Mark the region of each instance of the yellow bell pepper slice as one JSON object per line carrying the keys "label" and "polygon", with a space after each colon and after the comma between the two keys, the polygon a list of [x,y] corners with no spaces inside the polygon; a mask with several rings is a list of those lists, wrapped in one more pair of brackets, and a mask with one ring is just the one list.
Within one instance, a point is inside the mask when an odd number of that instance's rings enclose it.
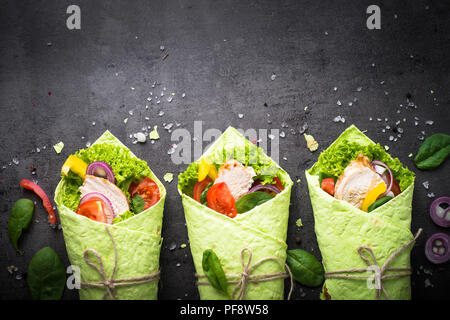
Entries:
{"label": "yellow bell pepper slice", "polygon": [[374,188],[370,191],[369,192],[363,202],[362,207],[361,209],[366,212],[368,211],[368,207],[377,200],[377,198],[387,190],[386,184],[383,182],[381,182]]}
{"label": "yellow bell pepper slice", "polygon": [[79,176],[84,179],[88,165],[81,159],[73,155],[70,155],[67,159],[63,166],[61,171],[64,175],[68,175],[69,171],[73,172]]}
{"label": "yellow bell pepper slice", "polygon": [[199,166],[198,173],[198,182],[203,181],[208,175],[213,181],[216,179],[217,175],[217,171],[214,165],[211,164],[208,159],[204,158],[202,158]]}

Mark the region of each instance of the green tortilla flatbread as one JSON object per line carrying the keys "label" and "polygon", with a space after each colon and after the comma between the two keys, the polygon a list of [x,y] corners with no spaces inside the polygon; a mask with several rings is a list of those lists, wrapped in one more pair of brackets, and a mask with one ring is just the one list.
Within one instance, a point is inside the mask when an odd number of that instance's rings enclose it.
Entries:
{"label": "green tortilla flatbread", "polygon": [[[344,201],[336,199],[320,188],[318,175],[319,171],[317,162],[313,167],[305,172],[314,213],[315,231],[326,272],[355,268],[368,268],[367,263],[362,260],[358,253],[358,247],[367,246],[372,249],[380,268],[390,255],[404,244],[409,242],[413,237],[410,229],[414,181],[399,195],[385,204],[368,213],[361,210]],[[372,286],[367,286],[367,279],[326,279],[322,298],[330,298],[334,300],[355,299],[375,299],[376,293]],[[390,278],[383,280],[383,285],[391,299],[410,299],[411,295],[410,276]],[[341,135],[329,148],[338,146],[349,141],[354,141],[361,146],[374,145],[376,144],[353,125],[346,129]],[[409,268],[411,245],[394,258],[389,267]],[[373,271],[355,273],[359,275],[373,275]],[[382,293],[381,298],[387,299]]]}
{"label": "green tortilla flatbread", "polygon": [[[164,186],[150,170],[150,178],[156,182],[160,191],[160,201],[150,208],[123,221],[111,225],[107,225],[115,241],[117,250],[117,264],[115,279],[137,277],[151,274],[159,270],[159,259],[162,240],[161,236],[163,212],[166,193]],[[86,263],[82,256],[86,249],[94,249],[101,256],[106,275],[110,278],[114,265],[114,248],[111,240],[105,228],[105,224],[97,222],[83,216],[78,215],[63,204],[62,198],[66,182],[62,179],[56,188],[54,199],[57,205],[68,255],[71,264],[80,268],[81,282],[90,283],[103,280],[98,271]],[[158,279],[150,282],[134,285],[117,287],[115,291],[117,299],[147,300],[156,300],[158,291]],[[101,299],[105,292],[105,288],[80,288],[79,293],[80,299]],[[126,147],[107,130],[94,144],[106,143]],[[98,264],[94,256],[90,255],[90,259],[96,264]]]}
{"label": "green tortilla flatbread", "polygon": [[[276,257],[286,261],[286,240],[291,190],[293,183],[287,173],[283,170],[272,160],[234,128],[229,127],[203,155],[217,163],[232,158],[239,159],[238,152],[242,151],[246,158],[254,156],[281,170],[278,176],[285,186],[284,190],[272,199],[232,219],[201,204],[178,189],[181,196],[187,225],[191,251],[197,273],[203,276],[202,262],[203,252],[207,249],[213,249],[221,261],[225,274],[238,274],[242,273],[241,256],[242,249],[249,248],[253,254],[251,265],[263,258]],[[249,283],[243,299],[252,300],[259,299],[264,300],[283,299],[284,293],[284,279],[277,279],[256,284]],[[207,284],[197,286],[202,300],[217,300],[230,299],[235,284],[228,284],[228,296]],[[284,266],[279,262],[270,260],[263,263],[256,267],[251,274],[263,274],[284,272]]]}

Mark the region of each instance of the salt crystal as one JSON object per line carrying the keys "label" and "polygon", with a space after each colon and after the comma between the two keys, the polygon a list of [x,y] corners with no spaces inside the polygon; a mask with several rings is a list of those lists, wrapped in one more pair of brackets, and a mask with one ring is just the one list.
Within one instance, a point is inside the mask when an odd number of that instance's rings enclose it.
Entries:
{"label": "salt crystal", "polygon": [[306,123],[304,123],[299,130],[299,133],[302,134],[308,129],[308,124]]}
{"label": "salt crystal", "polygon": [[348,102],[348,106],[352,106],[354,104],[352,102]]}
{"label": "salt crystal", "polygon": [[162,51],[166,48],[162,45],[160,47],[161,52]]}
{"label": "salt crystal", "polygon": [[432,198],[436,197],[434,196],[436,195],[432,192],[430,193],[429,194],[428,192],[427,197]]}
{"label": "salt crystal", "polygon": [[245,116],[241,113],[237,115],[239,116],[238,117],[241,119]]}
{"label": "salt crystal", "polygon": [[404,132],[403,128],[400,128],[400,127],[396,130],[400,133],[403,133]]}
{"label": "salt crystal", "polygon": [[269,139],[273,140],[275,137],[273,134],[270,134],[268,135]]}
{"label": "salt crystal", "polygon": [[362,87],[358,87],[356,90],[359,92],[363,91],[362,90]]}
{"label": "salt crystal", "polygon": [[285,132],[283,131],[281,131],[280,134],[279,134],[281,138],[284,138],[285,136]]}
{"label": "salt crystal", "polygon": [[96,124],[96,122],[94,120],[92,123],[92,126],[95,126]]}
{"label": "salt crystal", "polygon": [[146,141],[146,135],[144,133],[140,132],[136,133],[134,136],[137,140],[140,143],[145,143]]}
{"label": "salt crystal", "polygon": [[270,78],[271,78],[272,81],[276,79],[276,75],[274,74],[272,74]]}
{"label": "salt crystal", "polygon": [[152,98],[150,97],[147,98],[148,101],[152,101]]}
{"label": "salt crystal", "polygon": [[391,135],[390,137],[389,135],[389,141],[393,141],[394,139],[395,138]]}
{"label": "salt crystal", "polygon": [[166,130],[170,130],[173,126],[173,123],[168,123],[170,124],[164,125],[164,127]]}
{"label": "salt crystal", "polygon": [[288,160],[287,157],[283,157],[283,160],[287,161]]}
{"label": "salt crystal", "polygon": [[160,117],[164,115],[164,111],[160,110],[162,111],[159,111],[158,116],[160,116]]}
{"label": "salt crystal", "polygon": [[168,102],[170,103],[173,99],[172,95],[171,97],[170,95],[167,99]]}
{"label": "salt crystal", "polygon": [[171,251],[176,249],[177,246],[176,243],[172,242],[169,247],[169,251],[170,249]]}
{"label": "salt crystal", "polygon": [[134,113],[133,110],[130,110],[128,113],[131,115],[135,114]]}
{"label": "salt crystal", "polygon": [[160,100],[156,100],[158,101],[155,103],[160,104]]}
{"label": "salt crystal", "polygon": [[422,184],[425,189],[429,189],[429,181],[424,181]]}
{"label": "salt crystal", "polygon": [[334,87],[333,90],[336,91],[339,89],[336,87]]}
{"label": "salt crystal", "polygon": [[433,125],[434,121],[430,120],[426,120],[428,121],[425,121],[425,124],[429,125]]}
{"label": "salt crystal", "polygon": [[16,165],[18,165],[20,163],[18,159],[16,158],[12,158],[12,162]]}
{"label": "salt crystal", "polygon": [[337,105],[341,106],[342,104],[340,100],[338,100],[337,103]]}
{"label": "salt crystal", "polygon": [[86,147],[90,147],[91,145],[92,144],[88,141],[86,144]]}
{"label": "salt crystal", "polygon": [[288,126],[288,124],[287,123],[283,121],[281,125],[283,128],[287,128]]}
{"label": "salt crystal", "polygon": [[187,95],[185,93],[182,93],[181,97],[183,98]]}

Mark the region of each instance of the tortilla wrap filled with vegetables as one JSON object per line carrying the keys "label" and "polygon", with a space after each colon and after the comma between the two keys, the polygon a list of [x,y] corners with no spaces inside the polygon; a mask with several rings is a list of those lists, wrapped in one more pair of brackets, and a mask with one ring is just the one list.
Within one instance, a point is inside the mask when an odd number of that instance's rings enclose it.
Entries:
{"label": "tortilla wrap filled with vegetables", "polygon": [[[162,240],[161,235],[164,204],[166,191],[163,185],[150,169],[145,161],[139,159],[124,145],[107,130],[93,145],[70,156],[64,165],[62,171],[62,178],[55,191],[55,201],[57,205],[68,255],[71,265],[79,268],[81,285],[79,292],[80,299],[143,299],[156,300],[158,291],[159,259]],[[104,280],[105,275],[109,279],[128,279],[129,284],[117,286],[110,291],[104,286],[91,286]],[[97,270],[86,261],[85,254],[89,260],[101,270]],[[113,172],[113,177],[104,175],[106,170]],[[145,281],[138,282],[138,277],[145,277]],[[147,191],[147,195],[141,191]]]}
{"label": "tortilla wrap filled with vegetables", "polygon": [[[219,259],[225,274],[241,274],[243,270],[241,259],[241,251],[247,247],[252,253],[251,265],[263,258],[276,258],[260,264],[252,270],[252,274],[264,274],[285,272],[283,263],[286,259],[286,238],[292,182],[288,174],[258,147],[249,141],[235,128],[229,127],[198,160],[190,164],[186,171],[179,175],[178,190],[182,198],[190,245],[196,271],[200,277],[205,275],[202,263],[204,250],[212,249]],[[243,299],[284,299],[284,278],[257,283],[249,282],[243,295]],[[208,283],[197,285],[201,299],[211,300],[232,298],[235,285],[229,282],[225,294]],[[247,251],[244,255],[246,264],[249,256]]]}
{"label": "tortilla wrap filled with vegetables", "polygon": [[[340,271],[357,268],[371,270],[349,273],[353,278],[340,278],[326,277],[321,299],[374,299],[378,296],[372,279],[356,278],[352,276],[372,276],[374,271],[360,255],[358,251],[359,247],[369,247],[372,251],[379,268],[394,254],[394,259],[389,263],[388,268],[402,268],[396,272],[410,274],[410,253],[412,245],[407,246],[396,255],[396,250],[414,239],[410,230],[413,192],[415,175],[402,165],[398,158],[393,159],[382,146],[376,144],[353,125],[344,131],[330,147],[321,153],[317,162],[305,172],[314,215],[315,231],[326,275],[337,271],[341,275]],[[410,299],[411,295],[410,275],[386,277],[382,282],[381,299]],[[370,254],[365,251],[365,257],[369,257],[372,265],[373,260]],[[386,275],[395,273],[395,271],[386,271]]]}

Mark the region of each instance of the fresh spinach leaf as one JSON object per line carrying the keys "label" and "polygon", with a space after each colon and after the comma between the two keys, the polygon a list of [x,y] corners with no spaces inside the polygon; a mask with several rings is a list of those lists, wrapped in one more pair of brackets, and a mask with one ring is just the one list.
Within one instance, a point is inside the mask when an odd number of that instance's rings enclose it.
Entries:
{"label": "fresh spinach leaf", "polygon": [[315,256],[308,252],[299,248],[294,250],[287,250],[287,263],[289,266],[293,275],[294,279],[300,283],[306,286],[313,287],[319,286],[323,283],[324,279],[324,269],[322,265]]}
{"label": "fresh spinach leaf", "polygon": [[44,247],[37,252],[32,259],[28,267],[27,280],[31,296],[33,300],[56,300],[61,299],[66,282],[66,274],[64,266],[58,254],[50,247]]}
{"label": "fresh spinach leaf", "polygon": [[8,234],[16,250],[22,255],[22,251],[18,247],[18,240],[21,235],[23,230],[27,229],[31,221],[33,215],[34,209],[34,204],[32,200],[23,198],[16,201],[11,211],[10,216],[8,220]]}
{"label": "fresh spinach leaf", "polygon": [[143,211],[144,205],[145,207],[145,202],[143,198],[138,194],[134,194],[136,195],[132,198],[133,210],[135,214],[137,214]]}
{"label": "fresh spinach leaf", "polygon": [[238,200],[235,205],[236,205],[236,209],[239,214],[244,213],[265,202],[272,199],[274,197],[270,194],[265,192],[260,191],[256,191],[245,195]]}
{"label": "fresh spinach leaf", "polygon": [[214,183],[215,182],[210,182],[201,194],[200,201],[203,205],[207,205],[207,198],[206,200],[207,193]]}
{"label": "fresh spinach leaf", "polygon": [[439,166],[450,154],[450,135],[438,133],[428,137],[425,140],[420,147],[414,161],[417,167],[423,170],[428,170],[433,169]]}
{"label": "fresh spinach leaf", "polygon": [[215,253],[212,249],[208,249],[203,252],[202,264],[203,270],[206,276],[213,287],[218,290],[228,295],[227,290],[227,280],[223,269],[219,259]]}

